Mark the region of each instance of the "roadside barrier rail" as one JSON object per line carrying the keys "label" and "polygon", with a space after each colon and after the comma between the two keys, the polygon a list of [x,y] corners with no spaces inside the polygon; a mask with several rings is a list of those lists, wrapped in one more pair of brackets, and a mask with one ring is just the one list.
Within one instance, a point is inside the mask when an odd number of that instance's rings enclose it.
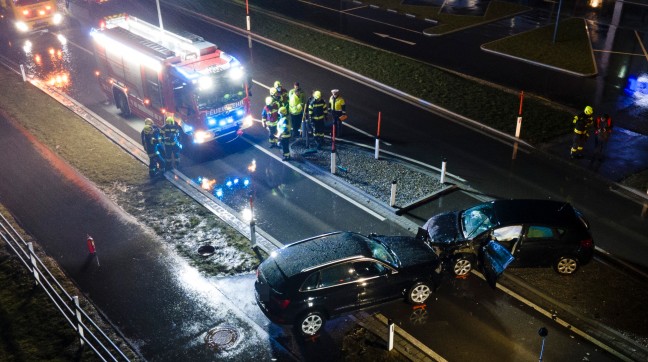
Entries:
{"label": "roadside barrier rail", "polygon": [[97,356],[104,361],[131,361],[79,305],[78,296],[71,296],[59,282],[35,253],[31,242],[26,242],[4,216],[0,213],[0,236],[34,277],[36,285],[40,286],[71,326],[79,335],[81,348],[86,345],[92,349]]}

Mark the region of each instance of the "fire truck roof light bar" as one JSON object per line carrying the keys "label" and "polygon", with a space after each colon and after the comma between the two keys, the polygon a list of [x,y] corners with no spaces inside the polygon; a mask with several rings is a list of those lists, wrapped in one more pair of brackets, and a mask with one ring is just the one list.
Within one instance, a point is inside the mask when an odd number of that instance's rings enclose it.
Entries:
{"label": "fire truck roof light bar", "polygon": [[[120,22],[116,22],[115,25],[119,26],[135,34],[143,37],[163,46],[184,58],[187,54],[195,55],[196,59],[200,59],[200,49],[194,45],[192,40],[170,32],[131,16],[129,16]],[[204,42],[202,38],[197,39]]]}
{"label": "fire truck roof light bar", "polygon": [[122,44],[110,38],[104,34],[98,31],[93,29],[90,34],[98,43],[102,45],[106,48],[109,48],[113,51],[123,54],[124,58],[134,57],[136,61],[147,66],[148,67],[157,72],[159,72],[162,68],[161,64],[156,60],[129,47]]}

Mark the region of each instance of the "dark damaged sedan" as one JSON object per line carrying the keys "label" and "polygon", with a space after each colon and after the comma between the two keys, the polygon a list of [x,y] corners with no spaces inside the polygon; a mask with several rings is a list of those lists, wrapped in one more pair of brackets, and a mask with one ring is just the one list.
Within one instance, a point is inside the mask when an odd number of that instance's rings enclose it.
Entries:
{"label": "dark damaged sedan", "polygon": [[495,241],[511,252],[514,258],[511,267],[534,267],[551,266],[561,275],[572,275],[580,266],[589,262],[593,258],[594,244],[589,229],[589,225],[578,210],[568,203],[550,200],[497,200],[476,205],[465,210],[440,214],[430,218],[416,236],[429,242],[443,261],[445,266],[457,275],[466,275],[478,261],[478,248],[485,243]]}
{"label": "dark damaged sedan", "polygon": [[[297,332],[305,336],[315,335],[329,318],[389,301],[403,298],[412,304],[424,304],[441,281],[440,259],[429,245],[417,238],[405,236],[393,236],[363,235],[351,232],[334,232],[299,241],[283,247],[275,252],[258,267],[255,294],[257,303],[266,316],[275,323],[295,326]],[[508,252],[502,257],[488,258],[495,261],[492,278],[496,279],[508,262]]]}
{"label": "dark damaged sedan", "polygon": [[299,241],[279,249],[259,266],[255,285],[257,304],[271,321],[280,324],[294,325],[302,335],[314,335],[321,329],[327,319],[345,313],[403,297],[415,304],[425,303],[438,283],[440,270],[438,257],[428,245],[411,237],[395,237],[365,236],[350,232],[334,232]]}

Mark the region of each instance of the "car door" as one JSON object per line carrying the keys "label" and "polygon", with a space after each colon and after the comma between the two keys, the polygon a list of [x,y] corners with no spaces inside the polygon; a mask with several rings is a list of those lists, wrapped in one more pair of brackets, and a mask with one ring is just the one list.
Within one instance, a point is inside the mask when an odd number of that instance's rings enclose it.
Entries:
{"label": "car door", "polygon": [[359,278],[357,286],[358,290],[357,298],[359,306],[364,307],[376,304],[398,297],[402,289],[398,276],[394,274],[395,270],[377,261],[370,259],[353,262],[354,268]]}
{"label": "car door", "polygon": [[316,291],[310,292],[311,296],[318,299],[333,316],[357,308],[358,302],[357,298],[358,292],[358,276],[353,266],[353,262],[345,262],[319,270],[319,280]]}
{"label": "car door", "polygon": [[499,277],[510,264],[514,258],[510,252],[503,246],[495,241],[491,240],[480,249],[480,256],[482,259],[482,264],[483,272],[487,282],[491,288],[496,288],[496,282]]}
{"label": "car door", "polygon": [[522,267],[530,267],[551,265],[556,255],[560,249],[559,233],[552,227],[544,225],[528,225],[514,255],[517,261],[516,265]]}
{"label": "car door", "polygon": [[[503,246],[515,257],[518,251],[519,246],[523,231],[523,224],[517,225],[510,225],[493,229],[491,236],[492,239]],[[518,265],[517,258],[511,263],[511,266],[515,266]]]}

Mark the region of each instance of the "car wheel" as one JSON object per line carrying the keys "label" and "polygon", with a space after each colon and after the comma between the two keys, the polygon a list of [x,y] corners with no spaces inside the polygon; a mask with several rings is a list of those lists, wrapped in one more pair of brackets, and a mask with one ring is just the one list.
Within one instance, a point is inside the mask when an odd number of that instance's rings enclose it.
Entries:
{"label": "car wheel", "polygon": [[297,330],[302,336],[309,337],[317,334],[324,326],[326,321],[324,316],[319,312],[310,312],[305,314],[300,318],[298,320],[295,326]]}
{"label": "car wheel", "polygon": [[454,259],[453,266],[453,271],[454,275],[459,276],[464,276],[468,274],[472,269],[472,263],[471,259],[466,256],[459,256]]}
{"label": "car wheel", "polygon": [[418,282],[412,286],[409,290],[407,294],[407,299],[409,303],[416,304],[424,304],[428,300],[432,293],[432,288],[429,283],[425,282]]}
{"label": "car wheel", "polygon": [[579,261],[577,258],[569,256],[562,256],[557,259],[554,265],[554,268],[557,273],[563,275],[572,275],[578,270],[579,266]]}

